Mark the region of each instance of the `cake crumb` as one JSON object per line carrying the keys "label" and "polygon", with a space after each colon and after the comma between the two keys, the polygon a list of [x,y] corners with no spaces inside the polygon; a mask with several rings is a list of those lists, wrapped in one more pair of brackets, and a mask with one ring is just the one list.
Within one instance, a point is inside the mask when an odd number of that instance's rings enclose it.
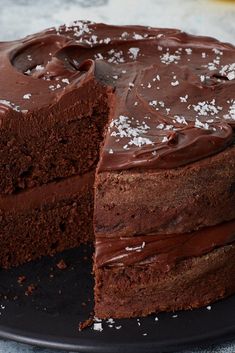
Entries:
{"label": "cake crumb", "polygon": [[58,269],[62,270],[67,268],[67,265],[63,259],[61,259],[56,265]]}
{"label": "cake crumb", "polygon": [[23,284],[25,282],[26,278],[26,276],[22,275],[18,277],[17,281],[19,284]]}
{"label": "cake crumb", "polygon": [[87,328],[88,327],[90,327],[93,323],[93,319],[92,317],[84,321],[79,323],[79,331],[81,331]]}
{"label": "cake crumb", "polygon": [[32,295],[36,288],[36,285],[32,283],[33,284],[30,284],[27,288],[25,292],[25,295],[28,296]]}

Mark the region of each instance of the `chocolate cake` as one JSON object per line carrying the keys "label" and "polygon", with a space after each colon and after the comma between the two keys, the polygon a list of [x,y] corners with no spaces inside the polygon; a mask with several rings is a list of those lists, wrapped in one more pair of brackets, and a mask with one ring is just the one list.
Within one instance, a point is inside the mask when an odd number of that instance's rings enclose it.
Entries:
{"label": "chocolate cake", "polygon": [[207,37],[192,36],[178,30],[135,26],[120,27],[78,21],[69,26],[49,29],[21,40],[0,43],[0,241],[0,267],[9,268],[45,255],[49,255],[77,246],[83,242],[94,241],[95,313],[99,318],[144,316],[154,312],[196,308],[235,293],[235,46]]}

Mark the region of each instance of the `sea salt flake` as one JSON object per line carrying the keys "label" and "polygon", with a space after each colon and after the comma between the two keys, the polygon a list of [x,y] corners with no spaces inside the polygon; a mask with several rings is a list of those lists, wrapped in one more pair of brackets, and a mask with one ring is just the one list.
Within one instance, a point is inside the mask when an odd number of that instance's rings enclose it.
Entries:
{"label": "sea salt flake", "polygon": [[103,40],[105,44],[109,44],[111,41],[112,40],[108,37]]}
{"label": "sea salt flake", "polygon": [[177,122],[177,123],[182,124],[188,125],[187,120],[186,122],[185,117],[176,115],[174,117]]}
{"label": "sea salt flake", "polygon": [[160,81],[160,75],[158,74],[159,75],[155,75],[157,76],[153,78],[153,82],[157,81],[156,80]]}
{"label": "sea salt flake", "polygon": [[203,67],[206,67],[211,71],[213,71],[217,69],[217,67],[214,62],[210,62],[210,64],[209,62],[207,66],[206,65]]}
{"label": "sea salt flake", "polygon": [[204,75],[200,75],[200,81],[203,82],[205,81],[205,76]]}
{"label": "sea salt flake", "polygon": [[172,87],[173,86],[175,86],[179,85],[179,81],[177,80],[173,82],[171,82]]}
{"label": "sea salt flake", "polygon": [[85,34],[88,34],[90,31],[88,24],[88,23],[80,21],[76,21],[76,27],[74,27],[74,34],[72,34],[76,37],[80,37]]}
{"label": "sea salt flake", "polygon": [[197,128],[202,128],[206,130],[210,129],[209,128],[209,127],[208,123],[203,123],[198,119],[196,117],[194,126]]}
{"label": "sea salt flake", "polygon": [[149,105],[154,107],[157,106],[157,102],[158,104],[157,100],[153,100],[149,102]]}
{"label": "sea salt flake", "polygon": [[219,71],[221,75],[227,77],[229,81],[230,80],[234,80],[235,78],[235,63],[231,63],[233,64],[228,64],[221,67],[220,71]]}
{"label": "sea salt flake", "polygon": [[180,97],[180,101],[183,103],[186,103],[188,99],[188,95],[187,93],[184,97]]}
{"label": "sea salt flake", "polygon": [[168,65],[173,63],[177,64],[179,61],[181,57],[175,53],[176,54],[171,54],[168,52],[167,52],[160,56],[160,58],[162,63]]}
{"label": "sea salt flake", "polygon": [[99,38],[95,35],[91,35],[90,39],[93,44],[97,44],[98,43],[97,38]]}
{"label": "sea salt flake", "polygon": [[61,81],[66,84],[69,84],[70,83],[68,78],[63,78]]}
{"label": "sea salt flake", "polygon": [[96,53],[95,55],[95,59],[101,60],[104,59],[103,55],[100,53]]}
{"label": "sea salt flake", "polygon": [[32,94],[30,93],[28,93],[24,95],[23,98],[23,99],[28,100],[31,98]]}
{"label": "sea salt flake", "polygon": [[44,66],[42,65],[36,65],[35,70],[36,71],[40,71],[44,70]]}
{"label": "sea salt flake", "polygon": [[101,332],[103,331],[102,323],[97,323],[99,322],[93,324],[93,330]]}
{"label": "sea salt flake", "polygon": [[223,51],[219,50],[221,49],[216,48],[212,48],[212,51],[217,55],[223,55]]}
{"label": "sea salt flake", "polygon": [[214,115],[218,114],[222,109],[222,107],[218,106],[216,106],[215,101],[215,99],[214,98],[211,102],[205,101],[200,102],[196,103],[198,104],[192,105],[194,110],[198,113],[199,116],[203,116]]}
{"label": "sea salt flake", "polygon": [[148,138],[143,137],[139,136],[140,137],[135,137],[129,141],[131,142],[127,143],[130,145],[134,145],[140,147],[144,145],[152,144],[152,141]]}
{"label": "sea salt flake", "polygon": [[231,72],[230,71],[227,75],[228,80],[234,80],[235,78],[235,71]]}
{"label": "sea salt flake", "polygon": [[231,99],[233,100],[227,102],[230,104],[231,104],[228,110],[228,114],[226,114],[222,117],[224,117],[224,119],[229,120],[234,120],[235,122],[235,100]]}
{"label": "sea salt flake", "polygon": [[167,115],[169,115],[171,109],[169,108],[165,108],[166,110]]}
{"label": "sea salt flake", "polygon": [[110,324],[114,324],[115,322],[113,318],[109,318],[109,320],[108,318],[106,322]]}
{"label": "sea salt flake", "polygon": [[190,48],[186,48],[185,51],[187,54],[187,55],[191,55],[192,53],[192,49]]}
{"label": "sea salt flake", "polygon": [[162,139],[162,143],[168,142],[168,139],[165,135]]}
{"label": "sea salt flake", "polygon": [[138,252],[142,250],[145,246],[146,245],[144,241],[140,246],[132,247],[125,247],[125,250],[128,251],[137,251]]}
{"label": "sea salt flake", "polygon": [[145,38],[142,36],[142,35],[134,33],[132,38],[136,40],[140,40]]}
{"label": "sea salt flake", "polygon": [[164,130],[169,131],[170,130],[174,130],[174,126],[169,124],[170,125],[165,125]]}
{"label": "sea salt flake", "polygon": [[108,54],[110,57],[108,60],[109,63],[116,63],[114,64],[124,63],[123,51],[121,50],[119,51],[112,49],[109,52],[108,50]]}
{"label": "sea salt flake", "polygon": [[136,60],[137,57],[140,50],[140,49],[135,47],[131,47],[130,49],[129,47],[130,58],[133,58],[131,59]]}
{"label": "sea salt flake", "polygon": [[128,32],[124,32],[121,34],[121,38],[125,38],[128,37]]}
{"label": "sea salt flake", "polygon": [[134,118],[130,118],[126,116],[121,115],[116,119],[112,120],[110,124],[109,129],[115,129],[111,132],[111,136],[121,138],[129,138],[129,142],[122,148],[128,148],[128,146],[134,145],[140,147],[143,145],[148,144],[152,144],[152,141],[150,139],[140,136],[142,135],[147,133],[147,132],[150,128],[146,123],[144,120],[141,124],[138,120],[134,120]]}

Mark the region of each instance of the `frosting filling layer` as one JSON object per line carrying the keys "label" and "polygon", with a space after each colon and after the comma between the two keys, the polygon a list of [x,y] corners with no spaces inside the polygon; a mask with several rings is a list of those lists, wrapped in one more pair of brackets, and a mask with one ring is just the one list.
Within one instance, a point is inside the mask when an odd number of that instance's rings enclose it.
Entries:
{"label": "frosting filling layer", "polygon": [[96,266],[100,267],[107,266],[128,266],[153,262],[157,262],[162,269],[167,271],[178,262],[186,258],[200,256],[209,252],[218,247],[233,243],[235,240],[235,220],[234,220],[214,226],[204,228],[200,230],[183,234],[159,235],[150,234],[133,237],[109,238],[96,238],[96,251],[95,256]]}
{"label": "frosting filling layer", "polygon": [[85,192],[89,189],[93,187],[94,181],[94,176],[95,172],[91,171],[81,176],[75,176],[68,178],[62,180],[57,182],[54,182],[30,189],[21,193],[12,195],[0,195],[0,211],[7,213],[19,213],[27,211],[32,209],[41,207],[44,205],[48,205],[52,203],[55,203],[63,199],[68,199],[77,194],[81,194]]}

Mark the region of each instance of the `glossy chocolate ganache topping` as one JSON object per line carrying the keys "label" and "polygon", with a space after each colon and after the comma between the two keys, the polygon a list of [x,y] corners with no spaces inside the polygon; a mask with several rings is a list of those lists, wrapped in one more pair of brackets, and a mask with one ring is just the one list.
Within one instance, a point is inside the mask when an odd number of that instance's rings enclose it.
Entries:
{"label": "glossy chocolate ganache topping", "polygon": [[[115,92],[112,101],[112,113],[106,135],[104,147],[98,170],[114,170],[138,167],[153,168],[172,168],[187,164],[218,152],[234,143],[235,111],[235,47],[208,37],[195,37],[174,29],[158,29],[147,27],[134,26],[118,27],[79,21],[70,26],[62,26],[57,29],[52,28],[19,41],[0,43],[0,126],[14,123],[8,118],[14,110],[15,121],[24,120],[34,112],[52,106],[84,84],[91,78],[113,88]],[[95,95],[95,92],[87,92],[88,95]]]}
{"label": "glossy chocolate ganache topping", "polygon": [[191,257],[200,256],[222,246],[232,244],[235,240],[235,220],[210,227],[208,227],[190,233],[161,235],[152,234],[148,234],[132,237],[112,238],[98,238],[96,241],[96,264],[98,267],[107,266],[127,266],[135,264],[144,264],[153,262],[158,263],[161,268],[167,271],[179,261]]}

